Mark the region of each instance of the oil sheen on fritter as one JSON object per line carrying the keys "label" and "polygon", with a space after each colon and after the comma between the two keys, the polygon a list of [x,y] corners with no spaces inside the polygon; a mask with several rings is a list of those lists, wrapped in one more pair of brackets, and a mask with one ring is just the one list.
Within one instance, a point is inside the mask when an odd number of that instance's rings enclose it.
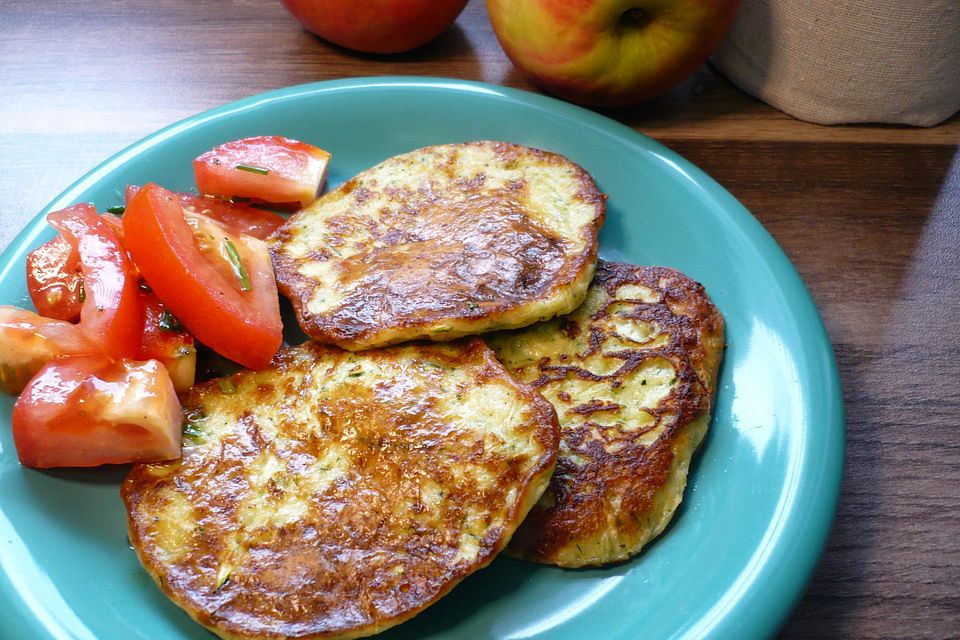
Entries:
{"label": "oil sheen on fritter", "polygon": [[664,529],[682,498],[691,457],[707,432],[723,345],[723,319],[700,285],[672,269],[600,262],[584,306],[569,315],[517,331],[495,333],[487,340],[509,371],[541,392],[556,407],[561,425],[561,450],[549,487],[512,540],[506,552],[523,559],[569,567],[600,565],[628,559]]}
{"label": "oil sheen on fritter", "polygon": [[434,146],[396,156],[356,176],[294,216],[272,238],[272,256],[280,290],[292,301],[303,330],[314,339],[357,350],[420,338],[444,341],[497,328],[515,328],[574,310],[582,301],[595,266],[597,235],[604,218],[604,199],[585,170],[560,155],[504,142],[477,142]]}
{"label": "oil sheen on fritter", "polygon": [[505,544],[546,485],[554,464],[559,435],[555,412],[542,397],[509,376],[479,338],[445,344],[412,345],[354,353],[313,343],[282,351],[271,368],[204,383],[183,396],[189,421],[182,461],[134,466],[121,491],[130,515],[130,538],[142,562],[163,590],[195,619],[224,638],[347,638],[368,635],[402,622],[437,600],[467,575],[489,563]]}

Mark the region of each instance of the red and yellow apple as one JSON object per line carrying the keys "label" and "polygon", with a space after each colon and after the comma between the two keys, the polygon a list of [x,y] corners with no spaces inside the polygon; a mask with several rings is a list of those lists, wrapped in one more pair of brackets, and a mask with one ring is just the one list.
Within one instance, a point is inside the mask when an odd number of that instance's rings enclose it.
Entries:
{"label": "red and yellow apple", "polygon": [[722,38],[734,16],[739,0],[486,0],[488,12],[497,38],[510,60],[534,84],[569,101],[592,106],[621,106],[643,101],[665,91],[692,73],[708,56]]}
{"label": "red and yellow apple", "polygon": [[281,0],[283,4],[305,29],[332,43],[355,50],[372,53],[396,53],[406,51],[422,45],[436,37],[453,23],[466,5],[468,0]]}

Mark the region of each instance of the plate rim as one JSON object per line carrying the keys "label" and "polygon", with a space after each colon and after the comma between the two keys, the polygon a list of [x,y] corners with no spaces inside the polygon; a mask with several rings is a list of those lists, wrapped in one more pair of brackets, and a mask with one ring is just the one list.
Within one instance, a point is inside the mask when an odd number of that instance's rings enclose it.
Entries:
{"label": "plate rim", "polygon": [[[232,101],[187,117],[159,129],[123,148],[78,178],[35,215],[0,254],[0,280],[6,277],[10,269],[21,262],[15,258],[37,243],[46,228],[43,218],[49,212],[75,203],[78,195],[143,151],[171,137],[217,119],[262,104],[323,93],[388,88],[444,91],[454,93],[481,94],[549,112],[607,135],[636,145],[672,166],[694,187],[730,214],[752,243],[759,247],[780,285],[790,284],[788,303],[805,315],[805,347],[816,347],[817,368],[824,376],[822,382],[831,392],[824,405],[826,442],[819,454],[815,470],[821,474],[816,493],[799,502],[798,488],[793,491],[792,513],[802,506],[804,527],[792,549],[781,549],[781,557],[789,552],[793,557],[779,564],[789,564],[791,570],[774,575],[769,558],[752,576],[738,597],[715,614],[709,624],[678,630],[678,637],[738,637],[745,627],[752,628],[758,636],[772,636],[783,626],[805,591],[824,552],[836,514],[842,485],[846,439],[843,394],[834,351],[821,315],[805,283],[785,253],[756,217],[708,174],[677,153],[635,129],[599,113],[538,93],[476,81],[432,76],[373,76],[320,81],[278,88]],[[764,606],[745,607],[747,600],[759,600]],[[805,460],[808,470],[812,460]]]}

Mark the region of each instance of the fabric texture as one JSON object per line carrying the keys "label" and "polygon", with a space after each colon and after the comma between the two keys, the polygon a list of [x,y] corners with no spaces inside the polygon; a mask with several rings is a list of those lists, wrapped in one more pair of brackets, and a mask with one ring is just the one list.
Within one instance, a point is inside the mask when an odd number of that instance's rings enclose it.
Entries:
{"label": "fabric texture", "polygon": [[960,0],[742,0],[737,17],[712,59],[716,67],[742,89],[796,118],[823,124],[871,122],[932,126],[960,110]]}

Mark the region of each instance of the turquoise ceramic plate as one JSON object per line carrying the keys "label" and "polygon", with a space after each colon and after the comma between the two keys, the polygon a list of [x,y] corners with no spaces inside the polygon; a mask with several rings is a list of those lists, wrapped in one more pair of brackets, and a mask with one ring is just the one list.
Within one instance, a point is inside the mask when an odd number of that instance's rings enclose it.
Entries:
{"label": "turquoise ceramic plate", "polygon": [[[481,139],[508,140],[558,152],[585,166],[609,197],[609,217],[601,237],[601,254],[607,258],[676,267],[703,283],[726,318],[729,338],[711,432],[693,468],[685,501],[668,532],[632,561],[604,570],[566,571],[501,558],[466,581],[434,607],[382,637],[407,638],[757,638],[774,634],[802,593],[823,548],[837,501],[844,438],[841,395],[832,350],[818,314],[801,280],[781,250],[748,211],[706,175],[664,147],[600,115],[541,96],[493,86],[440,79],[380,78],[312,84],[263,94],[207,112],[157,132],[94,169],[49,205],[51,211],[84,200],[103,208],[116,204],[123,185],[154,180],[174,189],[192,188],[191,159],[221,141],[258,134],[280,134],[317,143],[334,154],[329,183],[334,185],[389,156],[430,144]],[[39,472],[19,467],[8,427],[12,400],[3,397],[0,416],[0,638],[154,639],[211,637],[166,599],[141,569],[125,538],[125,516],[117,491],[125,469]],[[22,273],[25,253],[52,234],[38,216],[0,258],[0,303],[29,306]]]}

